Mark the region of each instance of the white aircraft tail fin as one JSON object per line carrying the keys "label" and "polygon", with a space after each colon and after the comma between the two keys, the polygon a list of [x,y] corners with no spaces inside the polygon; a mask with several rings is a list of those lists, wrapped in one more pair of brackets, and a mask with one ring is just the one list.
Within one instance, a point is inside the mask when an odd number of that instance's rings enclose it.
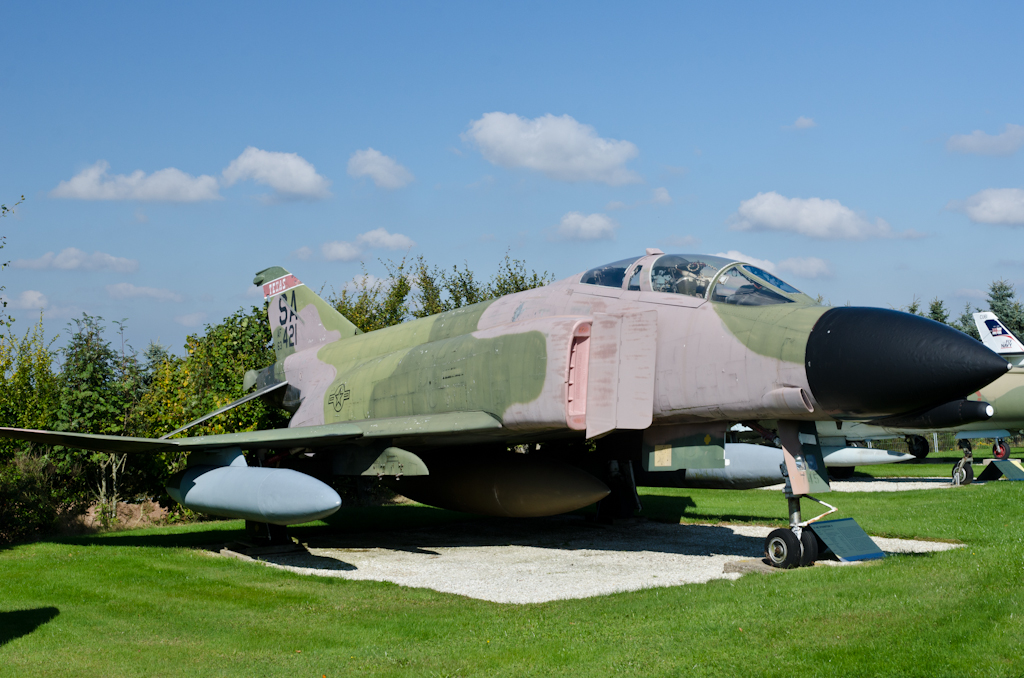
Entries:
{"label": "white aircraft tail fin", "polygon": [[1002,356],[1015,365],[1019,366],[1024,365],[1024,345],[1005,326],[993,312],[976,312],[973,316],[984,345]]}

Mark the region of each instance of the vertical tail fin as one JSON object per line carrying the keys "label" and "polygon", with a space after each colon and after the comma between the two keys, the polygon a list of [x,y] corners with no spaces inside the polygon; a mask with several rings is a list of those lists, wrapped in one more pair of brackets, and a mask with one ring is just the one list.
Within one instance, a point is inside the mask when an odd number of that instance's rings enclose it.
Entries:
{"label": "vertical tail fin", "polygon": [[1024,346],[1005,326],[993,312],[979,312],[973,314],[974,319],[983,343],[988,347],[1015,365],[1024,365]]}
{"label": "vertical tail fin", "polygon": [[268,303],[268,317],[273,338],[273,344],[278,362],[297,351],[315,347],[362,333],[358,328],[285,269],[276,265],[256,273],[254,284],[263,287],[264,296]]}

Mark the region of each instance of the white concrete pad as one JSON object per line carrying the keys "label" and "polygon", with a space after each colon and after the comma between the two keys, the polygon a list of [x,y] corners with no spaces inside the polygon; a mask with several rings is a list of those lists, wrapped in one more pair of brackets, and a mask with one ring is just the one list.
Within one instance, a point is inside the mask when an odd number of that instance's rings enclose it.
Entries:
{"label": "white concrete pad", "polygon": [[[303,574],[361,580],[387,581],[405,586],[426,588],[502,603],[540,603],[559,599],[582,598],[647,588],[707,582],[714,579],[735,579],[742,575],[723,571],[727,562],[763,557],[763,541],[772,528],[753,526],[676,525],[636,520],[609,526],[589,524],[576,515],[533,521],[484,521],[449,525],[428,530],[344,536],[335,544],[310,544],[309,553],[260,557],[264,564]],[[958,547],[954,544],[875,538],[880,548],[889,553],[940,551]]]}
{"label": "white concrete pad", "polygon": [[[890,492],[931,489],[945,489],[953,486],[950,478],[896,477],[892,478],[884,478],[840,480],[831,480],[830,485],[833,492]],[[784,483],[760,488],[764,490],[780,490],[784,489]]]}

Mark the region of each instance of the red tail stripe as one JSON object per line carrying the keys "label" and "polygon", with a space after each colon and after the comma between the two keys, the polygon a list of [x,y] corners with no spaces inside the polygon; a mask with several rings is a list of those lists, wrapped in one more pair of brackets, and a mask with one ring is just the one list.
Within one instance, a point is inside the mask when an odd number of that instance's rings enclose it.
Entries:
{"label": "red tail stripe", "polygon": [[290,274],[269,282],[263,285],[264,298],[286,291],[301,284],[299,280],[294,275]]}

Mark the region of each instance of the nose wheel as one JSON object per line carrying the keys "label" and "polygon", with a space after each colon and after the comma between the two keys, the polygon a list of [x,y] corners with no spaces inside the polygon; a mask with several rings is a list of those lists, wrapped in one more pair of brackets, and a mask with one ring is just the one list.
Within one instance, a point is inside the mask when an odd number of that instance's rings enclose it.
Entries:
{"label": "nose wheel", "polygon": [[765,543],[765,556],[771,566],[783,569],[812,566],[819,556],[818,538],[810,527],[803,527],[799,538],[792,529],[781,528],[771,531]]}
{"label": "nose wheel", "polygon": [[792,569],[800,566],[802,557],[801,541],[791,529],[776,529],[771,532],[765,542],[765,556],[771,566],[783,569]]}
{"label": "nose wheel", "polygon": [[[765,540],[765,558],[770,566],[783,569],[812,566],[820,556],[819,539],[812,529],[811,524],[836,511],[836,508],[809,495],[787,495],[790,517],[790,528],[781,528],[773,530]],[[816,502],[828,508],[826,512],[807,521],[801,521],[800,499],[803,497]]]}
{"label": "nose wheel", "polygon": [[957,444],[964,456],[954,466],[952,470],[952,485],[957,486],[964,485],[972,483],[974,479],[973,465],[973,450],[971,442],[967,439],[960,439]]}

